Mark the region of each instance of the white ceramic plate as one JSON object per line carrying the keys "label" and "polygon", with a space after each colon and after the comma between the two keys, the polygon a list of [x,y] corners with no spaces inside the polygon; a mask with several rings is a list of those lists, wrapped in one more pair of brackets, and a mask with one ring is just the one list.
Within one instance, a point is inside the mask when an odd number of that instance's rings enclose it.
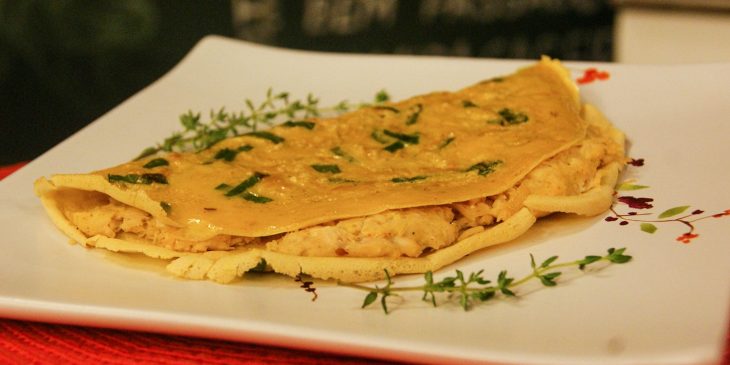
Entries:
{"label": "white ceramic plate", "polygon": [[[540,260],[555,254],[566,260],[604,252],[608,247],[625,247],[634,260],[626,265],[613,265],[584,275],[570,271],[555,289],[529,286],[519,289],[520,299],[491,301],[465,312],[452,302],[433,309],[414,293],[391,303],[392,313],[386,316],[376,305],[360,310],[364,292],[317,282],[319,298],[315,301],[289,278],[259,276],[227,286],[172,278],[154,260],[127,257],[70,245],[46,217],[32,191],[33,179],[59,172],[84,172],[121,163],[178,129],[178,115],[190,109],[204,112],[221,106],[240,111],[245,97],[260,101],[268,87],[301,97],[310,92],[321,97],[323,104],[333,104],[345,98],[353,101],[370,100],[375,92],[385,87],[395,99],[439,89],[457,89],[483,79],[511,72],[525,62],[472,59],[338,55],[279,50],[215,37],[205,39],[167,75],[10,177],[0,184],[0,228],[3,234],[0,262],[0,315],[15,318],[203,336],[383,358],[432,362],[644,364],[698,364],[719,361],[724,343],[730,299],[730,217],[714,218],[710,215],[730,209],[730,170],[726,159],[730,154],[730,105],[727,101],[730,65],[660,66],[596,65],[611,74],[611,79],[582,86],[583,99],[598,106],[629,136],[631,157],[645,159],[644,167],[630,166],[623,177],[648,188],[619,194],[654,198],[652,209],[634,210],[646,214],[632,218],[655,221],[660,212],[673,207],[689,205],[684,215],[696,210],[705,211],[687,219],[709,217],[693,223],[699,236],[686,245],[676,240],[689,227],[678,221],[655,223],[656,233],[642,232],[639,221],[623,226],[600,217],[584,218],[557,216],[545,220],[515,242],[477,253],[438,274],[483,269],[490,279],[504,268],[517,277],[530,272],[529,252]],[[578,77],[588,64],[570,64]],[[621,203],[614,205],[618,214],[632,211]],[[409,277],[401,281],[416,283],[420,278]]]}

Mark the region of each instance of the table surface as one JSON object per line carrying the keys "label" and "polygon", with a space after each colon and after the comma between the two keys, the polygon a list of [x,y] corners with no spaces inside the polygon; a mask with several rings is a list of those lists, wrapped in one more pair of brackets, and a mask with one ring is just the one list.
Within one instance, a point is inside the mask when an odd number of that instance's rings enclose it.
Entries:
{"label": "table surface", "polygon": [[[293,364],[386,364],[391,362],[270,346],[200,338],[110,329],[26,321],[4,318],[0,318],[0,364],[54,363],[139,364]],[[16,164],[0,167],[0,180],[26,164],[22,162]],[[723,358],[721,364],[730,365],[730,333],[729,331]]]}

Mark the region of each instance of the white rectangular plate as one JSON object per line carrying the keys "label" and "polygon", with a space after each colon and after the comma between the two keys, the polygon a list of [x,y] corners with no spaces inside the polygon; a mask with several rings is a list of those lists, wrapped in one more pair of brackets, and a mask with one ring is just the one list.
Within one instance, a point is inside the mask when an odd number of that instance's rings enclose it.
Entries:
{"label": "white rectangular plate", "polygon": [[[622,180],[633,179],[647,189],[618,192],[622,195],[653,198],[653,208],[636,210],[617,202],[616,212],[652,213],[628,218],[655,221],[663,210],[689,205],[685,213],[654,224],[658,231],[646,234],[636,220],[624,225],[603,220],[612,213],[590,218],[556,216],[544,220],[517,241],[480,252],[438,273],[440,278],[457,268],[467,272],[482,269],[491,280],[504,268],[517,277],[530,272],[529,253],[539,260],[558,254],[563,261],[604,253],[608,247],[626,247],[632,262],[583,273],[571,270],[556,288],[520,287],[520,298],[487,302],[466,312],[442,298],[439,308],[429,307],[416,293],[391,301],[392,314],[384,315],[377,305],[360,309],[365,292],[318,282],[316,302],[290,278],[253,276],[231,285],[175,279],[165,273],[162,265],[149,259],[113,254],[72,245],[50,224],[31,188],[34,179],[54,173],[86,172],[122,163],[179,128],[178,116],[188,110],[207,112],[212,109],[243,110],[245,98],[261,101],[268,87],[304,98],[310,91],[328,106],[341,100],[368,101],[383,87],[396,99],[436,90],[454,90],[478,81],[511,72],[526,62],[428,57],[338,55],[281,50],[211,36],[203,41],[167,75],[0,183],[0,227],[3,233],[0,267],[0,315],[15,318],[203,336],[383,358],[432,362],[647,364],[699,364],[719,361],[724,343],[730,300],[730,217],[711,217],[730,208],[730,171],[726,157],[730,157],[730,105],[727,101],[730,65],[646,66],[570,63],[576,78],[589,65],[610,72],[611,79],[580,86],[585,101],[597,105],[629,137],[631,157],[646,161],[643,167],[628,166]],[[708,217],[694,222],[696,237],[688,244],[675,240],[690,227],[674,219],[701,210],[685,220]],[[416,283],[419,277],[406,277],[395,282]]]}

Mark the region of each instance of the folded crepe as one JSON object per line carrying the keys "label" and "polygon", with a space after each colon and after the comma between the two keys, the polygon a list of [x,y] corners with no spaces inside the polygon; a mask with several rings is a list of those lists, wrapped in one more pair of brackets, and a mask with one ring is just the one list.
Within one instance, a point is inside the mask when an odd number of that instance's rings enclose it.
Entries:
{"label": "folded crepe", "polygon": [[354,282],[383,278],[386,270],[390,275],[434,271],[482,248],[512,240],[527,231],[537,218],[556,211],[592,216],[609,209],[617,177],[624,164],[624,137],[594,107],[580,103],[578,91],[567,70],[556,60],[546,58],[507,77],[489,79],[456,92],[434,92],[398,102],[370,106],[333,118],[312,118],[289,121],[265,131],[257,131],[224,140],[203,151],[155,156],[87,174],[61,174],[36,180],[35,189],[52,221],[76,243],[118,252],[137,253],[169,261],[168,270],[180,277],[229,282],[253,269],[264,269],[293,276],[303,273],[318,278]]}

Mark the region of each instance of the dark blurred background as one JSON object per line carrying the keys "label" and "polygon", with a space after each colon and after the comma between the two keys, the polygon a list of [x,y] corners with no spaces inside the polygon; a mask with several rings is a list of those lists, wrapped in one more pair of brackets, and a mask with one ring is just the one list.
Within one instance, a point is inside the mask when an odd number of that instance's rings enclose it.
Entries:
{"label": "dark blurred background", "polygon": [[473,57],[536,58],[543,54],[567,60],[612,60],[613,9],[607,0],[211,0],[0,0],[0,120],[2,140],[0,144],[0,165],[33,159],[156,79],[172,67],[205,35],[215,34],[288,48],[343,52],[447,55]]}

